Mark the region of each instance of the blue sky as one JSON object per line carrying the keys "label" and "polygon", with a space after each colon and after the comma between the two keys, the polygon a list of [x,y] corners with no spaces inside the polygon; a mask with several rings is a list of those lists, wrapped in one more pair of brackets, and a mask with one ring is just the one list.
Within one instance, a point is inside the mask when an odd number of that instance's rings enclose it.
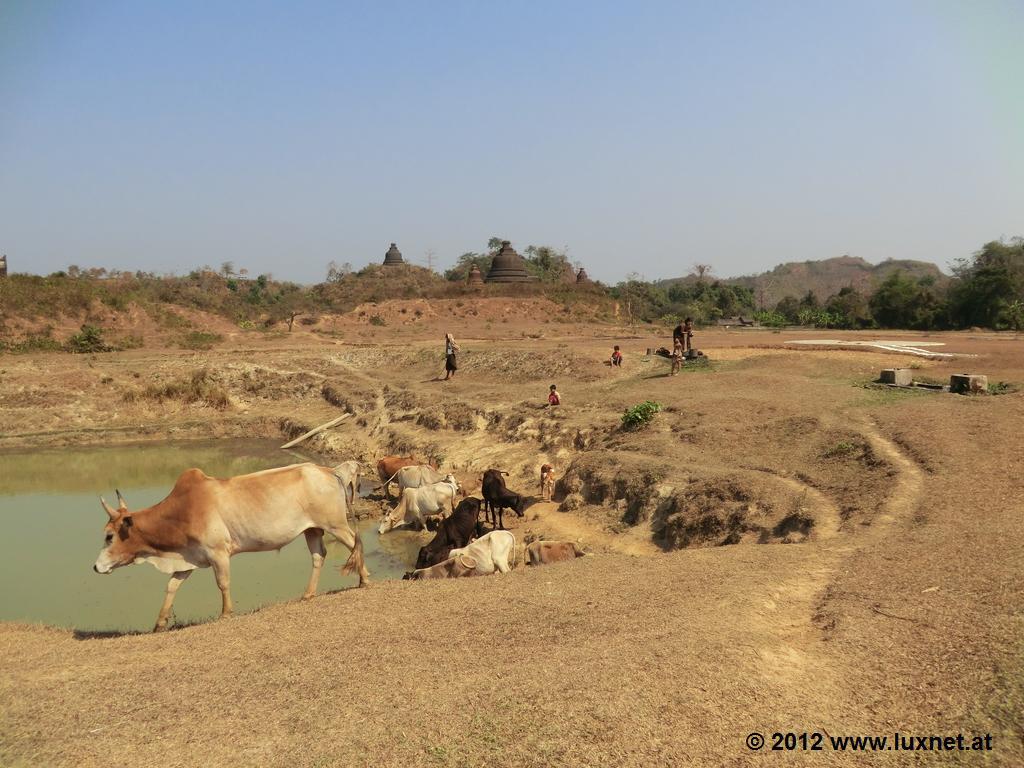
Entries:
{"label": "blue sky", "polygon": [[222,262],[303,282],[322,280],[329,260],[360,265],[381,260],[391,240],[414,262],[431,250],[442,267],[500,234],[521,249],[530,244],[564,247],[598,279],[614,282],[635,271],[650,279],[685,274],[695,262],[710,263],[721,276],[758,272],[781,262],[852,254],[876,262],[888,257],[928,259],[944,266],[988,240],[1024,234],[1024,56],[1024,2],[639,2],[452,2],[294,3],[0,2],[0,247],[14,270],[46,273],[72,264],[176,272]]}

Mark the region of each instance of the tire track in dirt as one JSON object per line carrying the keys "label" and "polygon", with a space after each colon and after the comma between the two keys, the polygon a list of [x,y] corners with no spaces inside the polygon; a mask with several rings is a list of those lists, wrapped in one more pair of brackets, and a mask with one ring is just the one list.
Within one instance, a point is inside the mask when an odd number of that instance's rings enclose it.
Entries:
{"label": "tire track in dirt", "polygon": [[832,656],[812,618],[820,606],[821,598],[842,561],[868,548],[895,523],[909,520],[919,504],[923,488],[922,470],[892,442],[883,436],[874,424],[863,423],[858,430],[876,453],[890,463],[896,470],[894,485],[884,504],[884,510],[866,536],[839,536],[840,515],[837,506],[823,494],[799,481],[769,473],[773,477],[795,491],[806,494],[815,504],[818,519],[826,522],[806,547],[804,562],[793,576],[771,586],[762,610],[757,611],[752,618],[763,635],[773,640],[756,649],[763,676],[784,691],[792,689],[791,695],[806,694],[811,684],[817,689],[815,699],[830,703],[830,707],[820,713],[822,726],[835,726],[829,712],[837,713],[843,711],[838,692],[849,689],[841,684],[845,675],[840,661]]}
{"label": "tire track in dirt", "polygon": [[919,505],[924,485],[924,474],[920,467],[893,442],[881,434],[877,426],[872,423],[865,423],[862,427],[864,436],[873,450],[896,468],[895,487],[886,500],[883,513],[877,517],[872,527],[872,540],[882,530],[898,521],[909,520]]}

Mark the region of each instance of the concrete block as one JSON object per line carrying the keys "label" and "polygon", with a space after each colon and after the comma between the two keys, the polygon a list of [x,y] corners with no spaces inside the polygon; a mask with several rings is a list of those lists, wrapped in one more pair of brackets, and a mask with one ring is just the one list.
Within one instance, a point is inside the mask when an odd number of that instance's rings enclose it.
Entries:
{"label": "concrete block", "polygon": [[955,374],[950,376],[950,392],[961,394],[971,394],[986,393],[988,387],[987,376],[983,375],[969,374]]}
{"label": "concrete block", "polygon": [[891,369],[883,369],[878,380],[882,383],[900,386],[911,386],[913,382],[912,370],[905,368],[895,368]]}

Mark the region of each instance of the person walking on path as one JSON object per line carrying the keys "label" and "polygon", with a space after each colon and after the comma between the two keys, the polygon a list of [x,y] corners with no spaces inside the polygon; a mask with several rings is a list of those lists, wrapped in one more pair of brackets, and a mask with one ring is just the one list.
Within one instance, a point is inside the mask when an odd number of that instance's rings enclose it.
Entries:
{"label": "person walking on path", "polygon": [[553,467],[549,464],[543,464],[540,473],[541,477],[540,481],[542,500],[545,502],[552,502],[554,486],[554,478]]}
{"label": "person walking on path", "polygon": [[454,375],[457,370],[457,364],[456,353],[461,349],[454,339],[451,333],[446,333],[445,337],[446,357],[445,367],[446,371],[445,381],[449,380]]}

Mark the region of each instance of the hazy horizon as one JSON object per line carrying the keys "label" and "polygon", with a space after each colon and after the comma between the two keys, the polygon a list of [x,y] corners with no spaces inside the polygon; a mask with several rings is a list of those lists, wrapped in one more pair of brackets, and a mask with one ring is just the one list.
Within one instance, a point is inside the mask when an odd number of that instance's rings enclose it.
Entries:
{"label": "hazy horizon", "polygon": [[991,240],[1024,234],[1024,106],[1018,91],[1024,79],[1024,5],[1012,2],[870,2],[843,5],[797,2],[686,7],[664,2],[632,7],[583,2],[494,6],[468,3],[343,5],[335,3],[143,6],[129,3],[6,3],[0,9],[0,243],[13,272],[51,273],[69,265],[177,273],[223,262],[302,283],[322,282],[329,263],[376,264],[394,240],[409,262],[446,269],[465,251],[484,251],[491,235],[507,236],[521,253],[529,244],[565,248],[595,279],[614,284],[633,271],[651,280],[685,275],[695,262],[712,264],[721,278],[755,274],[785,263],[852,255],[876,264],[888,258],[931,261],[944,271]]}

